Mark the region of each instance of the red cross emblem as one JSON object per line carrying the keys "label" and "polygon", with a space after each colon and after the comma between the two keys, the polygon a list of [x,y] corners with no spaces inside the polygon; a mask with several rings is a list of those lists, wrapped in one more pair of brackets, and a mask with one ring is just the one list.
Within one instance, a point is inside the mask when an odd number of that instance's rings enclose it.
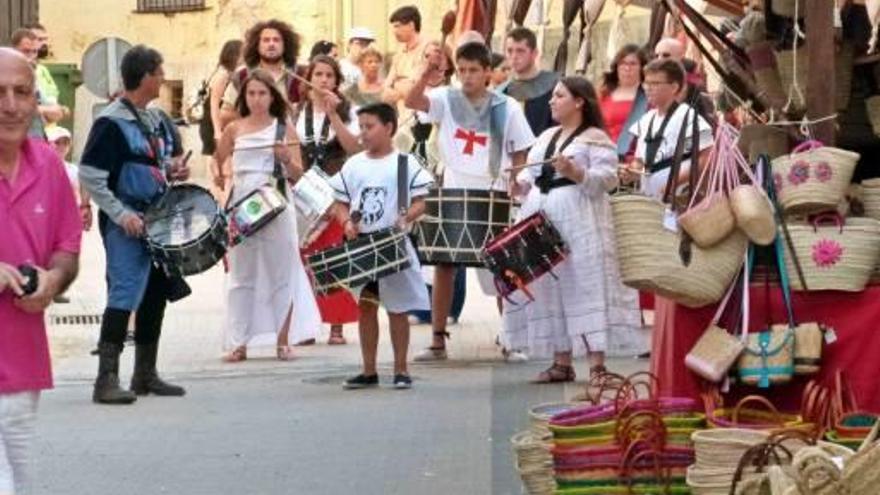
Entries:
{"label": "red cross emblem", "polygon": [[476,131],[470,130],[465,130],[461,128],[458,128],[454,136],[457,139],[461,139],[466,141],[462,152],[466,155],[474,155],[474,147],[475,143],[485,147],[488,139],[487,135],[477,135]]}

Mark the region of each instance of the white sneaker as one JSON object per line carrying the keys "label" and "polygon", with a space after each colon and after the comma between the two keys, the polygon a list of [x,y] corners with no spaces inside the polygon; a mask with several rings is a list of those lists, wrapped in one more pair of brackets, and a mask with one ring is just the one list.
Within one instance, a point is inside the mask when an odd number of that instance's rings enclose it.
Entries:
{"label": "white sneaker", "polygon": [[413,360],[416,362],[423,362],[440,361],[447,360],[448,356],[447,355],[446,349],[434,349],[428,348],[414,355]]}
{"label": "white sneaker", "polygon": [[518,350],[512,350],[508,351],[505,351],[504,354],[505,361],[509,363],[523,363],[528,362],[529,359],[526,353]]}

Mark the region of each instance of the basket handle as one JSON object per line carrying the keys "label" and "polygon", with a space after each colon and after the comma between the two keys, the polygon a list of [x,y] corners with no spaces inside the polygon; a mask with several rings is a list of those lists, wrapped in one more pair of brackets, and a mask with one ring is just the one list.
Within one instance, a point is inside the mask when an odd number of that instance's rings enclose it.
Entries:
{"label": "basket handle", "polygon": [[778,410],[769,400],[762,396],[756,395],[749,395],[738,402],[732,413],[732,421],[734,425],[739,425],[739,416],[742,409],[747,403],[759,403],[766,407],[767,410],[772,413],[775,418],[777,424],[784,424],[784,420]]}
{"label": "basket handle", "polygon": [[826,212],[813,216],[810,221],[810,222],[814,229],[814,232],[817,232],[819,226],[827,222],[831,222],[839,228],[839,232],[842,234],[845,221],[843,217],[837,212]]}
{"label": "basket handle", "polygon": [[638,461],[644,457],[651,456],[654,460],[653,465],[656,482],[663,485],[663,494],[670,494],[671,474],[668,467],[664,473],[662,450],[653,445],[638,441],[629,445],[621,458],[621,463],[619,467],[619,471],[620,477],[626,480],[626,485],[629,493],[634,493],[633,486],[634,481],[630,475],[630,471],[636,466]]}
{"label": "basket handle", "polygon": [[808,140],[799,144],[792,149],[792,154],[811,150],[820,148],[824,146],[823,142],[816,140]]}

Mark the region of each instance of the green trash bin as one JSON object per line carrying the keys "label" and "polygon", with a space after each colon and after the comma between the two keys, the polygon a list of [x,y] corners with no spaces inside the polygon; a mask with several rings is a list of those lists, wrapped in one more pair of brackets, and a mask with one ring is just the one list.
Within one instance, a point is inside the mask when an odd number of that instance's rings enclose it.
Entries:
{"label": "green trash bin", "polygon": [[58,123],[73,133],[75,109],[75,92],[78,86],[82,85],[82,74],[75,64],[58,63],[54,64],[46,64],[58,88],[59,92],[58,103],[68,107],[72,114]]}

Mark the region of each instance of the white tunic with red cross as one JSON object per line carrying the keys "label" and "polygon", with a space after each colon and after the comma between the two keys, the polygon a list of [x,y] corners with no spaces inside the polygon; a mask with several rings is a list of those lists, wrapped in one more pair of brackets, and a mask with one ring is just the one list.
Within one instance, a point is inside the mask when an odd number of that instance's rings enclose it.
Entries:
{"label": "white tunic with red cross", "polygon": [[445,168],[443,183],[444,188],[490,189],[507,190],[507,175],[502,171],[511,166],[511,155],[516,152],[528,150],[534,142],[535,138],[520,105],[512,98],[505,96],[508,101],[503,136],[500,172],[497,179],[493,179],[489,170],[490,139],[488,130],[467,129],[455,121],[449,108],[448,87],[433,89],[427,93],[430,103],[429,111],[421,116],[424,122],[439,123],[438,143],[441,160]]}

